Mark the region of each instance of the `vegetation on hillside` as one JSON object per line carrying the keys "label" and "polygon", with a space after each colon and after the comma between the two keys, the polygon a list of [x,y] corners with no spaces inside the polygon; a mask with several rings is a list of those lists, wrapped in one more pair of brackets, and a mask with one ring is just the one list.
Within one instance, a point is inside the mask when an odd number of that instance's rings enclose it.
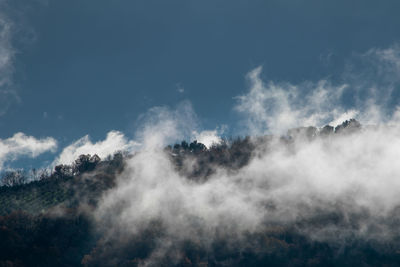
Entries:
{"label": "vegetation on hillside", "polygon": [[[216,229],[213,240],[206,246],[201,242],[197,242],[195,238],[169,245],[171,252],[158,257],[153,254],[160,242],[166,242],[165,227],[163,221],[154,220],[136,234],[125,235],[123,229],[110,235],[99,227],[94,212],[105,193],[116,186],[118,177],[126,167],[126,161],[136,156],[119,153],[102,161],[97,155],[81,155],[72,165],[57,165],[52,172],[26,173],[19,171],[4,174],[0,191],[0,266],[139,266],[145,263],[156,266],[367,266],[400,266],[400,237],[384,241],[362,238],[354,236],[340,243],[313,239],[303,231],[304,225],[316,231],[323,226],[332,225],[349,229],[360,227],[358,219],[367,216],[367,211],[361,211],[352,218],[340,209],[322,210],[312,219],[299,220],[292,224],[264,224],[259,231],[245,233],[233,244],[229,241],[233,236],[225,236],[223,229]],[[195,141],[191,143],[183,142],[165,148],[162,153],[166,153],[178,173],[183,177],[200,184],[204,182],[220,168],[234,172],[246,166],[253,157],[257,157],[260,149],[269,149],[264,144],[274,137],[268,136],[251,138],[247,137],[229,141],[225,140],[208,148]],[[280,137],[280,141],[290,147],[294,139],[301,138],[310,141],[332,135],[353,133],[362,127],[356,120],[350,120],[335,128],[327,126],[319,130],[313,127],[293,129],[286,136]],[[399,215],[393,213],[393,226],[399,221]],[[147,262],[148,258],[155,258],[157,261]],[[192,163],[188,168],[187,160]]]}

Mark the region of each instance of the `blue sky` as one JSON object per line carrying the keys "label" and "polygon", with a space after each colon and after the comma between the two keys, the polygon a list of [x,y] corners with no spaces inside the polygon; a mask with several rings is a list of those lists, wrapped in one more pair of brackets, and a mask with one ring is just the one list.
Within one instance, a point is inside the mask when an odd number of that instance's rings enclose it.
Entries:
{"label": "blue sky", "polygon": [[[51,137],[58,141],[58,151],[87,134],[95,141],[104,139],[109,131],[117,129],[132,139],[139,126],[138,118],[153,107],[163,106],[175,109],[184,101],[189,101],[195,113],[199,129],[224,129],[224,135],[245,134],[243,116],[238,113],[238,97],[245,95],[252,83],[247,74],[261,65],[260,79],[280,84],[284,92],[288,87],[281,84],[296,85],[304,96],[321,80],[328,81],[330,90],[335,90],[343,84],[356,87],[368,79],[379,80],[378,86],[391,87],[390,100],[384,103],[393,107],[397,106],[398,88],[397,71],[388,78],[372,65],[382,61],[373,55],[382,56],[392,53],[391,64],[396,64],[400,31],[400,1],[320,1],[284,0],[246,1],[230,0],[196,1],[188,0],[154,1],[50,0],[46,1],[18,0],[14,1],[0,0],[1,53],[10,55],[8,63],[0,68],[0,79],[7,79],[8,83],[2,86],[1,102],[4,108],[0,121],[0,138],[4,140],[19,132],[38,138]],[[355,91],[349,91],[334,103],[350,109],[358,101],[349,100]],[[363,99],[363,89],[357,98]]]}

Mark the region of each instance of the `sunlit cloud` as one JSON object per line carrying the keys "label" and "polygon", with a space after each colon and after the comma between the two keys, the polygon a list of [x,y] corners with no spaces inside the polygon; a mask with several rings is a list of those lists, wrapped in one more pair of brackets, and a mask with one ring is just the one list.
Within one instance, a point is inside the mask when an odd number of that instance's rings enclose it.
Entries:
{"label": "sunlit cloud", "polygon": [[55,139],[50,137],[38,139],[32,136],[28,136],[23,133],[15,133],[12,137],[5,139],[0,139],[0,171],[6,162],[11,162],[25,156],[27,157],[34,158],[46,152],[55,152],[57,147],[57,143]]}
{"label": "sunlit cloud", "polygon": [[52,164],[53,166],[59,164],[72,164],[80,155],[85,154],[90,154],[92,155],[97,154],[101,158],[105,158],[112,155],[117,152],[131,152],[140,145],[136,141],[129,140],[125,137],[123,133],[116,131],[110,131],[107,135],[105,139],[93,143],[90,139],[88,135],[84,136],[63,149],[59,156],[56,158]]}

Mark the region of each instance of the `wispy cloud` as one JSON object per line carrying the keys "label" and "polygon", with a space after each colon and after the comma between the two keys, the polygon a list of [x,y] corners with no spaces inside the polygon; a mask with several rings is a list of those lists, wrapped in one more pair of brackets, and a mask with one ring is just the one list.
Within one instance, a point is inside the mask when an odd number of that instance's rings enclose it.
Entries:
{"label": "wispy cloud", "polygon": [[298,84],[283,82],[278,83],[271,81],[265,82],[262,78],[262,65],[256,68],[248,73],[246,77],[249,82],[249,91],[245,94],[236,97],[237,105],[233,108],[243,116],[242,124],[250,134],[283,133],[290,128],[309,125],[320,126],[330,123],[337,124],[354,116],[365,124],[377,124],[391,120],[396,112],[399,97],[395,98],[395,92],[400,90],[400,45],[394,45],[385,49],[371,49],[362,54],[355,54],[346,67],[343,73],[341,82],[334,82],[329,80],[309,81]]}
{"label": "wispy cloud", "polygon": [[15,26],[13,22],[5,12],[7,1],[2,0],[4,1],[0,1],[0,115],[4,114],[10,105],[10,103],[18,98],[17,94],[13,87],[13,75],[15,70],[14,65],[15,56],[16,52],[12,44],[13,33]]}
{"label": "wispy cloud", "polygon": [[21,102],[18,92],[18,83],[15,78],[15,73],[20,70],[16,70],[16,57],[22,46],[33,42],[36,38],[36,33],[27,20],[26,12],[30,12],[35,8],[47,6],[47,0],[36,0],[28,2],[22,4],[17,1],[4,0],[0,0],[0,116],[5,114],[7,111],[13,104]]}
{"label": "wispy cloud", "polygon": [[[199,120],[193,109],[192,104],[188,101],[183,101],[174,109],[164,106],[153,107],[139,117],[136,128],[139,129],[135,135],[135,140],[142,144],[143,147],[148,149],[153,148],[160,148],[172,143],[179,141],[191,139],[193,135],[193,131],[198,130],[199,126]],[[151,136],[154,138],[147,138]]]}
{"label": "wispy cloud", "polygon": [[177,92],[182,94],[183,93],[185,92],[185,88],[184,87],[181,83],[177,83],[176,86]]}
{"label": "wispy cloud", "polygon": [[28,136],[23,133],[15,133],[12,137],[5,139],[0,139],[0,171],[3,167],[6,161],[13,161],[23,156],[27,156],[33,158],[37,157],[41,154],[50,151],[54,153],[57,147],[57,143],[55,139],[50,137],[39,139],[32,136]]}
{"label": "wispy cloud", "polygon": [[289,129],[294,127],[315,125],[320,126],[321,124],[328,123],[344,113],[345,111],[340,104],[342,95],[347,86],[346,84],[335,86],[327,80],[323,80],[316,82],[306,82],[300,85],[295,85],[288,83],[275,83],[271,81],[266,83],[261,79],[262,67],[260,66],[248,73],[247,77],[250,89],[246,94],[236,97],[238,102],[234,109],[244,116],[243,124],[251,135],[258,135],[268,133],[284,133]]}

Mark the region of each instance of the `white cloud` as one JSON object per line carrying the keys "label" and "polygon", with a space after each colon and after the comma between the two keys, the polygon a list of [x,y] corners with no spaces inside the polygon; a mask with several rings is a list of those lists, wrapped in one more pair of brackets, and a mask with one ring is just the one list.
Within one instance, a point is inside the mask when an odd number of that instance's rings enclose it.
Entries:
{"label": "white cloud", "polygon": [[261,66],[248,73],[247,78],[250,83],[250,88],[247,94],[236,97],[238,102],[234,109],[246,117],[243,122],[250,134],[255,135],[270,133],[285,133],[288,129],[301,126],[321,126],[333,120],[346,112],[340,105],[342,95],[347,85],[334,86],[327,81],[323,80],[316,83],[306,82],[300,85],[295,85],[288,83],[283,83],[277,84],[271,81],[266,85],[261,78],[262,67]]}
{"label": "white cloud", "polygon": [[356,118],[359,112],[359,111],[351,109],[343,113],[338,117],[336,118],[328,124],[330,125],[334,127],[335,127],[347,120],[349,120],[353,118]]}
{"label": "white cloud", "polygon": [[26,156],[34,158],[43,153],[50,151],[54,152],[57,147],[57,143],[56,140],[50,137],[39,139],[32,136],[28,136],[23,133],[15,133],[12,137],[5,139],[0,139],[0,171],[3,167],[5,162],[15,160],[22,156]]}
{"label": "white cloud", "polygon": [[242,124],[251,135],[258,135],[268,133],[284,133],[290,128],[304,126],[322,126],[329,123],[338,124],[353,116],[365,124],[375,124],[384,123],[392,120],[398,104],[399,97],[395,98],[394,92],[398,91],[400,87],[400,45],[394,45],[385,49],[371,49],[365,53],[354,56],[343,74],[342,83],[335,85],[332,81],[322,80],[315,82],[308,81],[298,84],[293,84],[286,82],[276,83],[272,81],[264,82],[261,77],[262,67],[258,67],[251,71],[246,76],[249,82],[249,90],[246,94],[236,97],[237,105],[233,108],[244,117]]}
{"label": "white cloud", "polygon": [[217,130],[205,130],[198,133],[196,131],[193,133],[194,137],[194,139],[203,144],[208,148],[209,148],[213,145],[217,145],[217,144],[221,143],[222,139],[221,139],[220,135]]}
{"label": "white cloud", "polygon": [[227,127],[226,125],[223,125],[213,130],[204,130],[199,132],[195,130],[195,131],[192,132],[192,135],[191,140],[196,140],[200,143],[204,144],[209,149],[212,145],[216,145],[221,143],[222,141],[222,137],[221,137],[224,133],[226,131]]}
{"label": "white cloud", "polygon": [[100,158],[104,158],[115,153],[119,151],[126,151],[131,152],[140,145],[136,141],[129,140],[125,137],[123,133],[116,131],[110,131],[104,140],[93,143],[90,139],[88,135],[81,138],[70,145],[64,148],[60,155],[56,158],[52,164],[53,166],[59,164],[70,164],[74,162],[81,154],[90,154],[92,155],[97,154]]}
{"label": "white cloud", "polygon": [[151,108],[150,110],[139,117],[137,128],[138,129],[135,138],[138,142],[142,144],[145,149],[155,149],[166,147],[164,146],[185,140],[190,140],[193,132],[197,130],[199,126],[197,115],[196,115],[190,102],[188,101],[183,101],[174,109],[169,108],[164,106]]}
{"label": "white cloud", "polygon": [[189,101],[184,101],[174,110],[167,107],[153,107],[147,112],[138,117],[137,128],[141,130],[136,133],[135,139],[128,139],[122,132],[116,131],[110,131],[104,140],[92,143],[88,134],[64,148],[58,157],[52,162],[51,167],[60,164],[71,164],[82,154],[97,154],[100,158],[104,158],[119,151],[130,152],[149,149],[159,149],[175,142],[179,142],[183,140],[189,140],[194,137],[210,145],[214,142],[219,143],[220,139],[217,135],[223,132],[224,127],[213,131],[203,131],[199,133],[194,129],[198,128],[197,118]]}

